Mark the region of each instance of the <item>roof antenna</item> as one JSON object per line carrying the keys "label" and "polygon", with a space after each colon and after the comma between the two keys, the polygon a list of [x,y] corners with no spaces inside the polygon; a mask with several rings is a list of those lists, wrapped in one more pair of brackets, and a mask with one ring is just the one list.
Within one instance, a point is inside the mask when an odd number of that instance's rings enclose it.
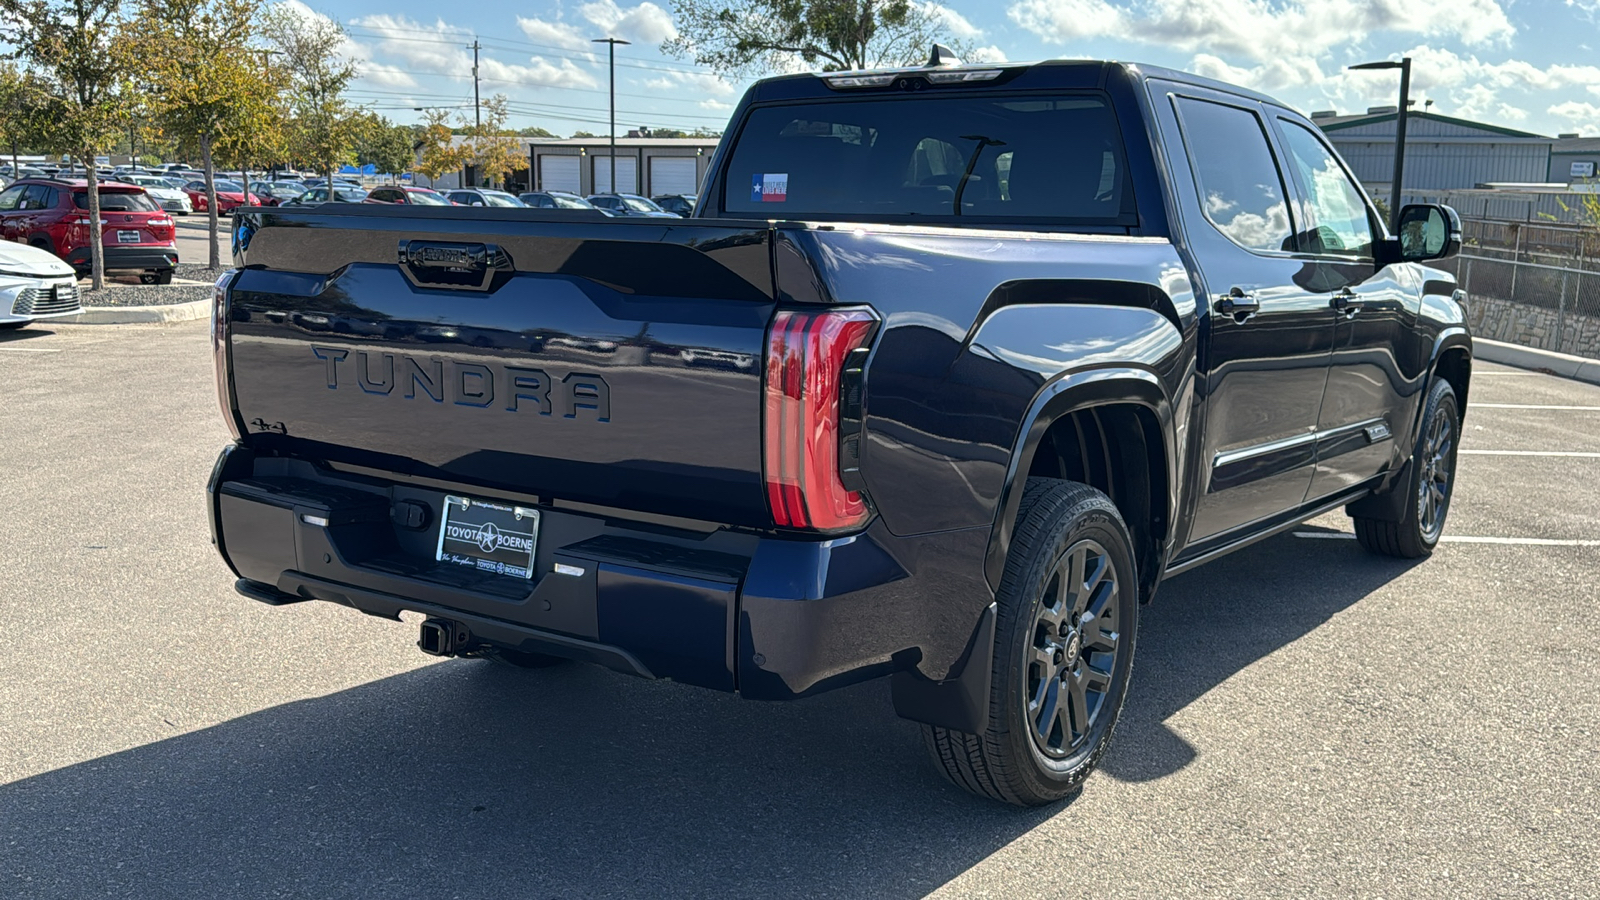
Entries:
{"label": "roof antenna", "polygon": [[934,43],[927,67],[936,67],[961,65],[962,61],[951,49],[941,44]]}

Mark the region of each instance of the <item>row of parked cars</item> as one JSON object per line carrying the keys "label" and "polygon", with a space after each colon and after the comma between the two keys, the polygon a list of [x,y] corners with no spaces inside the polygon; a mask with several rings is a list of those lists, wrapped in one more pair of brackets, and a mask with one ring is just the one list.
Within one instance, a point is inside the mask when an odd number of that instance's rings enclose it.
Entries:
{"label": "row of parked cars", "polygon": [[[25,169],[12,173],[21,177],[0,189],[0,238],[13,243],[0,251],[0,271],[23,273],[27,282],[8,287],[0,277],[0,327],[25,323],[33,318],[77,313],[76,289],[64,287],[91,266],[87,180],[67,174],[33,173]],[[330,202],[410,205],[434,207],[457,206],[589,211],[620,217],[677,218],[693,211],[696,195],[664,195],[652,199],[624,192],[584,196],[559,190],[516,194],[482,187],[441,191],[409,185],[380,186],[369,190],[351,182],[324,179],[252,181],[247,185],[231,179],[213,180],[219,214],[227,215],[242,206],[312,206]],[[104,265],[108,272],[137,272],[145,284],[170,284],[178,261],[175,217],[209,210],[205,180],[189,170],[168,171],[135,170],[105,173],[99,185]]]}

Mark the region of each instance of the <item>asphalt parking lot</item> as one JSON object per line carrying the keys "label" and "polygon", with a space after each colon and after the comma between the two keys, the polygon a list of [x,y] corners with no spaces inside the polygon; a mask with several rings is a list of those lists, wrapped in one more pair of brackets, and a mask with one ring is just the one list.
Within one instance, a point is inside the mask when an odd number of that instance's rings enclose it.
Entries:
{"label": "asphalt parking lot", "polygon": [[0,469],[8,483],[0,548],[0,898],[84,898],[1093,897],[1595,897],[1600,847],[1600,387],[1481,363],[1474,381],[1447,544],[1419,565],[1364,555],[1336,514],[1169,581],[1144,615],[1135,680],[1114,748],[1081,797],[1062,807],[1026,812],[975,799],[945,784],[924,759],[916,725],[896,719],[882,681],[787,705],[764,704],[579,666],[524,672],[472,660],[437,661],[416,651],[412,629],[318,602],[274,609],[239,597],[207,538],[202,486],[226,434],[216,412],[204,321],[172,326],[40,326],[0,336]]}

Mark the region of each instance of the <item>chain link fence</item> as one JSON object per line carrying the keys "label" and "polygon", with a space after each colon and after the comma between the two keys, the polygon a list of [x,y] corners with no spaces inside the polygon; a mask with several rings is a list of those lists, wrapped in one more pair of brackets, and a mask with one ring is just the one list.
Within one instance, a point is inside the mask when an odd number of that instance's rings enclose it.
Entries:
{"label": "chain link fence", "polygon": [[1600,230],[1572,225],[1471,219],[1463,221],[1463,247],[1460,256],[1433,265],[1453,272],[1467,296],[1467,314],[1476,336],[1600,359]]}

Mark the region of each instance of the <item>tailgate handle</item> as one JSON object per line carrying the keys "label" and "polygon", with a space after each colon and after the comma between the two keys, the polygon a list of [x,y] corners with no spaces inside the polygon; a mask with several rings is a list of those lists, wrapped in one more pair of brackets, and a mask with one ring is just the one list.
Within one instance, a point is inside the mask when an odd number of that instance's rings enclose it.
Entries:
{"label": "tailgate handle", "polygon": [[400,240],[398,250],[398,261],[402,271],[418,287],[490,290],[497,272],[511,270],[513,266],[509,255],[497,245],[488,243],[421,240]]}

